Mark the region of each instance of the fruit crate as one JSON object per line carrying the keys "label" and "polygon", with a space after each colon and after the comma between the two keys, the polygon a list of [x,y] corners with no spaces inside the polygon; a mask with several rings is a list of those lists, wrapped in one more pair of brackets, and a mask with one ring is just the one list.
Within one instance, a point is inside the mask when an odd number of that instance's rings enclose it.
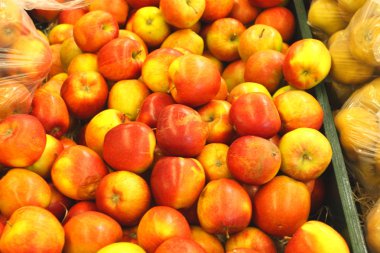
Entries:
{"label": "fruit crate", "polygon": [[[346,240],[350,247],[351,252],[356,253],[368,253],[364,237],[363,227],[360,221],[356,203],[354,199],[349,176],[348,174],[338,136],[333,119],[333,116],[326,88],[326,83],[322,82],[311,91],[321,104],[324,112],[323,131],[330,142],[333,150],[333,157],[330,166],[326,171],[326,184],[327,188],[326,205],[327,207],[324,219],[341,233]],[[307,0],[292,0],[289,4],[297,19],[296,35],[300,38],[312,38],[311,30],[307,23],[307,9],[311,2]]]}

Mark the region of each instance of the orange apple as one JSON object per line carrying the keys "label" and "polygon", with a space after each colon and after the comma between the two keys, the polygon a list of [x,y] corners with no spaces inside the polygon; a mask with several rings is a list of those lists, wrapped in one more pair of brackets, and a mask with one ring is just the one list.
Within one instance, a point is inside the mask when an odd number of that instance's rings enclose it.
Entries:
{"label": "orange apple", "polygon": [[93,201],[77,201],[75,204],[70,207],[62,222],[63,225],[69,220],[73,217],[84,212],[91,211],[98,211],[96,205],[97,204]]}
{"label": "orange apple", "polygon": [[267,88],[263,85],[259,83],[251,82],[243,82],[233,87],[228,96],[227,101],[232,104],[241,96],[250,93],[255,92],[259,92],[268,96],[269,97],[271,97],[270,93]]}
{"label": "orange apple", "polygon": [[206,251],[197,243],[192,239],[190,238],[175,236],[176,237],[169,238],[167,239],[158,246],[154,252],[157,253],[169,253],[173,252],[192,253],[206,253]]}
{"label": "orange apple", "polygon": [[209,143],[202,149],[201,153],[197,156],[197,160],[201,163],[203,167],[205,172],[206,180],[209,181],[218,179],[223,178],[233,178],[227,165],[227,155],[229,147],[228,145],[221,143]]}
{"label": "orange apple", "polygon": [[244,77],[245,68],[245,64],[246,63],[241,60],[237,60],[228,64],[224,69],[222,73],[222,77],[226,82],[229,93],[236,85],[245,82]]}
{"label": "orange apple", "polygon": [[235,234],[231,235],[232,236],[226,240],[225,247],[226,251],[231,251],[235,249],[245,248],[255,250],[255,252],[276,253],[277,251],[276,246],[273,240],[265,233],[261,230],[255,227],[248,227],[241,231]]}
{"label": "orange apple", "polygon": [[173,32],[168,36],[166,38],[161,44],[161,48],[172,48],[177,49],[181,48],[189,51],[194,54],[201,55],[203,54],[204,48],[204,41],[200,35],[192,30],[188,28],[186,29],[181,29]]}
{"label": "orange apple", "polygon": [[[94,71],[97,72],[98,68],[97,55],[92,53],[80,53],[79,51],[74,54],[78,53],[77,55],[73,56],[74,57],[70,59],[66,59],[69,61],[69,65],[67,67],[67,71],[68,75],[75,73],[90,71]],[[65,51],[61,51],[61,56],[63,52]]]}
{"label": "orange apple", "polygon": [[123,0],[113,0],[105,2],[106,1],[100,0],[92,0],[88,7],[89,11],[101,10],[104,11],[108,12],[112,15],[119,25],[124,25],[126,22],[128,16],[129,8],[127,1]]}
{"label": "orange apple", "polygon": [[149,187],[145,180],[137,174],[127,171],[115,171],[117,172],[112,172],[102,178],[96,190],[96,205],[98,210],[110,216],[120,223],[120,224],[129,226],[136,225],[142,216],[149,208],[151,197]]}
{"label": "orange apple", "polygon": [[109,92],[108,104],[108,108],[118,110],[127,116],[131,121],[135,120],[142,105],[144,100],[149,94],[149,90],[145,84],[141,81],[134,79],[126,80],[119,81],[113,85]]}
{"label": "orange apple", "polygon": [[245,25],[247,25],[253,22],[257,16],[260,11],[260,9],[256,7],[251,5],[248,0],[234,0],[234,3],[231,11],[229,15],[229,17],[234,18],[238,20]]}
{"label": "orange apple", "polygon": [[51,199],[49,205],[45,208],[48,210],[61,222],[66,215],[70,207],[74,204],[73,200],[65,196],[57,190],[53,184],[49,182],[49,186],[51,190]]}
{"label": "orange apple", "polygon": [[205,9],[202,15],[201,20],[204,22],[211,22],[224,18],[228,16],[232,9],[234,4],[234,0],[226,0],[220,1],[206,0],[205,3],[206,1]]}
{"label": "orange apple", "polygon": [[55,44],[60,44],[67,39],[73,37],[73,25],[71,24],[58,24],[52,28],[49,32],[48,34],[48,38],[50,45]]}
{"label": "orange apple", "polygon": [[222,243],[215,235],[211,234],[208,233],[198,226],[191,226],[191,235],[192,239],[196,242],[208,253],[224,253],[224,249]]}
{"label": "orange apple", "polygon": [[51,178],[54,185],[60,192],[66,196],[75,200],[86,200],[95,199],[95,191],[100,181],[108,172],[107,168],[103,161],[96,152],[85,146],[75,145],[62,151],[55,161],[51,170]]}
{"label": "orange apple", "polygon": [[215,64],[218,69],[220,73],[222,73],[224,68],[224,63],[220,60],[215,57],[209,50],[205,50],[202,55],[209,59]]}
{"label": "orange apple", "polygon": [[64,73],[65,71],[62,65],[60,57],[61,44],[54,44],[49,46],[52,56],[52,62],[50,70],[48,74],[48,78],[60,73]]}
{"label": "orange apple", "polygon": [[226,100],[229,94],[227,84],[223,78],[221,78],[221,80],[220,87],[218,92],[214,98],[214,100]]}
{"label": "orange apple", "polygon": [[82,7],[84,8],[77,8],[73,9],[61,10],[58,15],[58,23],[61,24],[65,23],[74,25],[80,18],[81,17],[88,12],[88,8],[86,7]]}
{"label": "orange apple", "polygon": [[0,83],[0,120],[4,119],[8,116],[19,113],[30,113],[31,107],[33,96],[32,92],[22,83],[15,80],[5,80],[3,79]]}

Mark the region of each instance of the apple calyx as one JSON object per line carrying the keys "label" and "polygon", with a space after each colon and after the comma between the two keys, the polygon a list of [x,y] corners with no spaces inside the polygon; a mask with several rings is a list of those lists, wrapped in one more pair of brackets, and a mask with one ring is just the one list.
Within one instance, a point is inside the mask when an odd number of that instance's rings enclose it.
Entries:
{"label": "apple calyx", "polygon": [[236,40],[237,38],[238,40],[238,34],[237,33],[233,33],[230,37],[230,41],[232,42]]}

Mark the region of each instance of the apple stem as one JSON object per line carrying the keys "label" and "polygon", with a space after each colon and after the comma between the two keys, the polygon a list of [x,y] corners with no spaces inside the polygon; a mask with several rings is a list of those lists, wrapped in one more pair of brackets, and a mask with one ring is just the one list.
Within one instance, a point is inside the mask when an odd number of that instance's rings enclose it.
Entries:
{"label": "apple stem", "polygon": [[226,236],[227,241],[230,237],[229,231],[228,227],[226,227],[225,226]]}
{"label": "apple stem", "polygon": [[142,52],[142,50],[138,50],[140,51],[134,52],[132,54],[132,58],[136,59],[135,58]]}
{"label": "apple stem", "polygon": [[262,38],[265,31],[265,27],[264,30],[263,28],[260,34],[259,37]]}

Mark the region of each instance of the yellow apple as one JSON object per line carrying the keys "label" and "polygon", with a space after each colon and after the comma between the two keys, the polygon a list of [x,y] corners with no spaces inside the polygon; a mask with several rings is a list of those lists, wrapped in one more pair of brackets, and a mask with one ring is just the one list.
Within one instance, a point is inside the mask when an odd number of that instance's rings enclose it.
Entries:
{"label": "yellow apple", "polygon": [[295,87],[288,85],[286,85],[282,87],[277,90],[272,96],[273,99],[278,96],[285,92],[292,90],[296,90],[296,88],[293,88]]}
{"label": "yellow apple", "polygon": [[58,24],[51,29],[48,34],[48,39],[50,44],[58,44],[62,43],[67,39],[73,37],[73,25],[71,24]]}
{"label": "yellow apple", "polygon": [[203,54],[204,46],[204,42],[201,36],[197,34],[197,33],[190,29],[181,29],[170,34],[163,42],[161,46],[161,48],[183,48],[190,51],[190,52],[196,54],[201,55]]}
{"label": "yellow apple", "polygon": [[68,67],[67,72],[69,75],[74,73],[90,71],[94,71],[97,72],[98,70],[97,55],[92,53],[81,53],[73,58],[70,63]]}
{"label": "yellow apple", "polygon": [[82,53],[81,49],[77,46],[73,37],[71,37],[62,42],[61,46],[60,55],[61,63],[65,71],[67,71],[69,65],[72,59],[76,56]]}
{"label": "yellow apple", "polygon": [[97,251],[97,253],[114,253],[119,252],[138,253],[144,253],[146,252],[143,248],[138,245],[134,243],[128,242],[115,242],[117,243],[113,243],[106,246]]}

